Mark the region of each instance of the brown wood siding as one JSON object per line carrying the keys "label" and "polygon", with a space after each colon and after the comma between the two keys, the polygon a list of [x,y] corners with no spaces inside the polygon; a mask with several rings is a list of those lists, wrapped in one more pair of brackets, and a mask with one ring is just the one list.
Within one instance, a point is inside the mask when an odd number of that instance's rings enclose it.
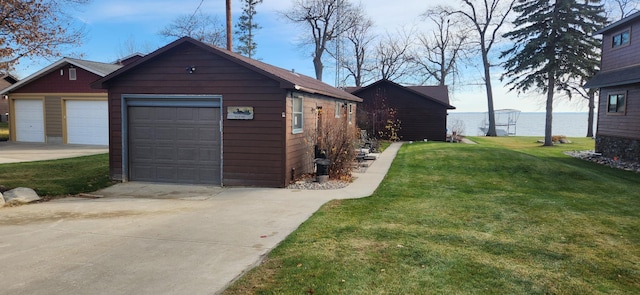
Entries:
{"label": "brown wood siding", "polygon": [[[314,158],[314,147],[316,143],[316,124],[318,116],[318,108],[321,107],[322,111],[322,120],[337,120],[342,123],[347,124],[346,110],[342,109],[340,118],[335,118],[335,113],[336,101],[346,102],[323,96],[303,93],[297,93],[303,96],[303,106],[304,132],[296,134],[292,133],[292,97],[290,92],[286,100],[286,113],[287,117],[286,122],[286,175],[287,185],[291,180],[308,173],[313,173],[314,166],[313,162]],[[354,105],[353,114],[353,125],[355,122],[357,108]],[[295,169],[295,175],[292,174]]]}
{"label": "brown wood siding", "polygon": [[355,93],[357,96],[363,98],[363,108],[372,103],[378,90],[381,93],[386,93],[388,106],[398,111],[396,116],[400,121],[400,126],[399,135],[401,140],[416,140],[421,141],[425,139],[437,141],[446,141],[446,125],[447,107],[440,104],[429,100],[414,93],[392,85],[384,84]]}
{"label": "brown wood siding", "polygon": [[[640,139],[640,84],[635,84],[628,87],[602,88],[600,92],[597,131],[597,135],[618,137],[634,139]],[[607,113],[608,95],[611,93],[618,93],[621,92],[626,92],[626,112],[621,115]]]}
{"label": "brown wood siding", "polygon": [[[65,64],[57,69],[14,90],[12,93],[106,93],[106,90],[102,89],[92,89],[89,84],[101,78],[101,76],[76,67],[77,80],[69,80],[68,73],[69,64]],[[59,74],[61,69],[63,71],[63,75]]]}
{"label": "brown wood siding", "polygon": [[[640,45],[640,21],[636,21],[636,22],[627,26],[603,35],[603,47],[601,63],[601,70],[606,71],[613,70],[634,65],[640,65]],[[616,48],[612,48],[612,37],[629,28],[630,28],[630,41],[629,45],[621,46]]]}
{"label": "brown wood siding", "polygon": [[45,114],[45,123],[46,137],[57,137],[61,139],[63,135],[62,108],[62,102],[61,97],[53,96],[45,96],[44,102]]}
{"label": "brown wood siding", "polygon": [[[279,83],[222,58],[189,44],[184,44],[173,49],[160,56],[113,80],[109,85],[110,163],[111,176],[116,179],[122,179],[122,131],[121,98],[123,94],[202,94],[223,95],[223,184],[234,186],[261,186],[280,187],[284,186],[284,146],[283,135],[284,119],[281,115],[284,110],[284,93],[279,87]],[[250,106],[254,108],[254,120],[228,120],[226,111],[228,106]],[[189,75],[186,70],[187,66],[196,66],[196,71]]]}

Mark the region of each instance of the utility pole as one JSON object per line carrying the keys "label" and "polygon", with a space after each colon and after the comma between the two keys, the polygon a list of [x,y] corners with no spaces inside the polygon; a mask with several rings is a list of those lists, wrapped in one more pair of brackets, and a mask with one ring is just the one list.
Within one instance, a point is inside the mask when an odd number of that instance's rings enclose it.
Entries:
{"label": "utility pole", "polygon": [[226,0],[226,29],[227,49],[228,51],[232,51],[232,23],[231,4],[231,0]]}

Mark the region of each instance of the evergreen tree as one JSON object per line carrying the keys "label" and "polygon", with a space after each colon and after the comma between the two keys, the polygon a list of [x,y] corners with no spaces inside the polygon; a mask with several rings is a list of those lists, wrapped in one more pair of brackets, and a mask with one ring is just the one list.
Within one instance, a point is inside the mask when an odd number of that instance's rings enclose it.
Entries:
{"label": "evergreen tree", "polygon": [[254,18],[257,12],[256,9],[256,5],[262,3],[264,0],[242,0],[243,7],[243,11],[238,23],[236,23],[236,29],[235,33],[238,37],[239,44],[236,48],[237,51],[242,54],[251,58],[256,54],[257,44],[255,41],[255,35],[254,31],[262,28],[255,22]]}
{"label": "evergreen tree", "polygon": [[564,91],[567,95],[571,96],[571,82],[587,76],[599,63],[597,52],[599,47],[599,41],[593,37],[593,33],[606,22],[600,0],[520,0],[518,5],[514,7],[514,11],[520,14],[514,22],[515,29],[503,35],[513,41],[513,47],[503,52],[501,57],[509,57],[504,66],[506,71],[501,78],[508,78],[507,85],[511,86],[510,90],[516,90],[520,93],[535,89],[546,93],[546,99],[545,146],[553,145],[552,138],[552,118],[553,100],[555,91]]}

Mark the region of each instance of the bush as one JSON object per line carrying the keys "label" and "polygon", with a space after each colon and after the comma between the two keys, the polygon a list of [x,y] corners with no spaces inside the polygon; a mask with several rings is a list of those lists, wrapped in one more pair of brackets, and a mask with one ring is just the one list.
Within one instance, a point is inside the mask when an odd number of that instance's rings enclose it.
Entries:
{"label": "bush", "polygon": [[343,120],[338,119],[334,120],[323,120],[320,124],[320,133],[318,137],[317,144],[319,149],[325,152],[326,158],[331,161],[329,168],[329,177],[332,179],[348,179],[351,175],[356,154],[356,148],[358,141],[357,130],[353,124],[349,124]]}

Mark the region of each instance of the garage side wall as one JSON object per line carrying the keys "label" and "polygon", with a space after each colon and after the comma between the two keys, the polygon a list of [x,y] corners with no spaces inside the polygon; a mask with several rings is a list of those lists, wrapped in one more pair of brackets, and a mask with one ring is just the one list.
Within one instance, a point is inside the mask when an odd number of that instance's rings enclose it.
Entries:
{"label": "garage side wall", "polygon": [[[298,179],[306,174],[314,173],[314,164],[315,152],[314,148],[317,141],[318,136],[322,136],[322,130],[317,127],[322,124],[322,121],[354,127],[356,123],[356,103],[343,100],[339,100],[319,95],[297,92],[291,92],[287,95],[286,104],[287,102],[286,111],[287,116],[286,125],[286,137],[287,149],[286,158],[287,162],[286,171],[286,185]],[[294,132],[293,127],[293,95],[303,97],[303,111],[304,125],[303,132]],[[351,124],[349,120],[348,107],[351,103],[352,112],[351,117]]]}
{"label": "garage side wall", "polygon": [[[256,186],[281,187],[284,182],[284,143],[283,139],[284,119],[281,114],[284,110],[284,94],[277,82],[237,64],[191,44],[182,44],[110,81],[109,88],[110,154],[110,173],[112,178],[118,180],[125,179],[123,173],[122,96],[127,94],[178,95],[222,95],[223,162],[222,181],[224,186]],[[252,107],[254,114],[252,119],[227,119],[228,107]],[[190,74],[188,68],[195,68]]]}

